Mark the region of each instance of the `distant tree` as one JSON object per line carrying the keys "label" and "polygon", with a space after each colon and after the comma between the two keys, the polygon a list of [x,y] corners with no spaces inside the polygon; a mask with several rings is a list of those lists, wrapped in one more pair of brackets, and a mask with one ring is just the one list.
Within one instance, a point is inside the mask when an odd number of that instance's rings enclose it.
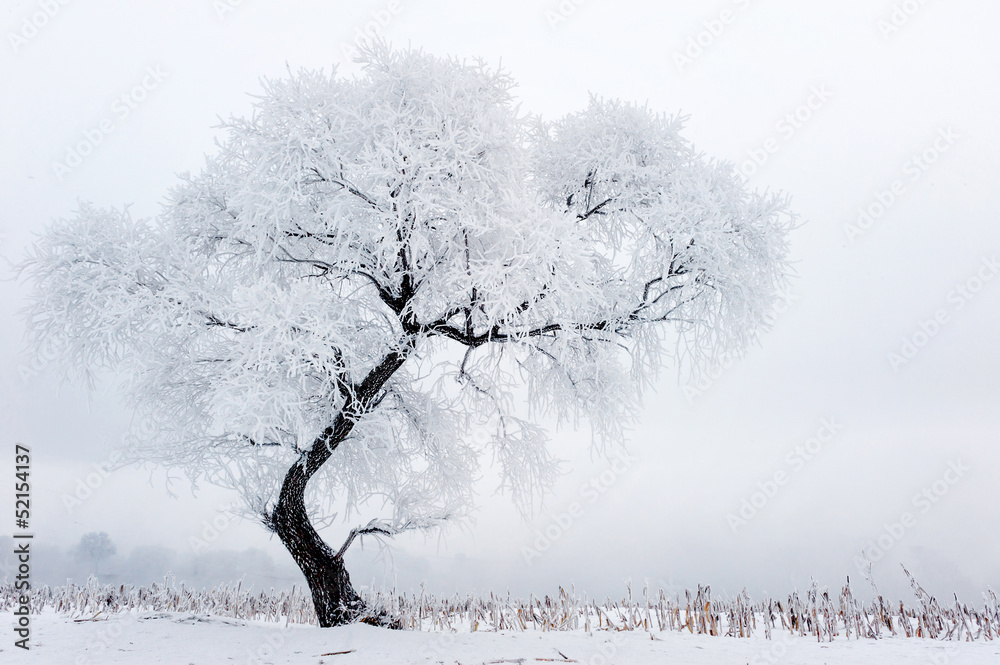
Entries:
{"label": "distant tree", "polygon": [[82,536],[81,539],[75,548],[74,553],[77,559],[92,562],[94,566],[94,574],[99,576],[99,566],[101,561],[114,555],[117,551],[116,547],[106,532],[91,532]]}
{"label": "distant tree", "polygon": [[[364,51],[364,76],[348,80],[311,71],[266,83],[252,117],[228,121],[228,137],[200,175],[185,176],[154,220],[83,204],[74,219],[57,221],[33,249],[24,267],[36,286],[29,328],[37,345],[52,344],[89,377],[96,368],[124,370],[132,403],[145,423],[131,458],[182,468],[190,477],[240,489],[249,510],[280,538],[308,580],[321,626],[357,620],[365,610],[343,564],[344,553],[358,535],[388,536],[463,515],[483,456],[490,453],[512,498],[524,509],[558,472],[537,419],[550,413],[563,422],[588,416],[596,445],[617,441],[639,403],[640,394],[665,360],[678,354],[695,363],[747,346],[761,327],[787,274],[786,243],[793,219],[782,196],[749,191],[730,165],[706,159],[679,135],[681,122],[629,104],[592,98],[587,109],[551,123],[521,113],[511,97],[512,79],[488,67],[375,45]],[[361,510],[377,517],[352,529],[339,549],[328,546],[313,526],[339,508],[348,519]]]}

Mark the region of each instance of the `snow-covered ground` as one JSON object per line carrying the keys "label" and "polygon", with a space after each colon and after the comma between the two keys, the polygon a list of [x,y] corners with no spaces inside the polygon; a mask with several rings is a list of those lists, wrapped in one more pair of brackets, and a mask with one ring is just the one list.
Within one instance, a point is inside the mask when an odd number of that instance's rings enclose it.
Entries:
{"label": "snow-covered ground", "polygon": [[846,640],[818,644],[814,638],[792,637],[777,632],[773,641],[758,637],[739,639],[682,633],[594,632],[441,633],[387,630],[364,625],[325,629],[302,625],[289,626],[181,613],[124,613],[93,621],[78,621],[50,612],[32,617],[31,651],[26,652],[13,646],[11,613],[5,613],[6,638],[0,646],[0,663],[96,665],[110,663],[201,665],[238,664],[295,664],[364,665],[524,663],[574,662],[589,665],[644,665],[674,663],[689,665],[806,665],[967,665],[1000,663],[1000,641],[954,642],[902,638]]}

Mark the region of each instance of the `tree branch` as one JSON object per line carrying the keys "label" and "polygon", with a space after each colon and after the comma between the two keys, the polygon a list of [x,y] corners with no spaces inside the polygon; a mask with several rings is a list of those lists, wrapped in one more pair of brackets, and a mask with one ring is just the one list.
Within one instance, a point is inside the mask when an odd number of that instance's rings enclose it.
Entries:
{"label": "tree branch", "polygon": [[604,214],[601,210],[604,206],[613,201],[613,197],[612,197],[605,200],[583,213],[577,215],[577,221],[583,221],[587,219],[592,215],[597,214]]}
{"label": "tree branch", "polygon": [[392,536],[401,531],[396,529],[387,523],[374,519],[364,527],[356,527],[351,530],[347,538],[334,557],[338,558],[342,558],[357,536],[372,535]]}
{"label": "tree branch", "polygon": [[335,558],[342,559],[347,550],[358,536],[372,535],[382,537],[391,537],[410,530],[425,528],[430,528],[450,518],[450,514],[436,518],[410,519],[400,524],[396,524],[383,520],[373,519],[363,527],[356,527],[352,529],[345,541],[335,555]]}
{"label": "tree branch", "polygon": [[246,327],[240,326],[231,322],[220,319],[214,315],[202,312],[202,313],[206,318],[208,325],[222,327],[240,332],[247,332],[253,329],[253,327]]}
{"label": "tree branch", "polygon": [[381,211],[380,207],[374,199],[362,192],[355,186],[342,178],[330,177],[323,176],[319,171],[317,167],[312,167],[310,170],[316,175],[316,182],[326,182],[337,185],[341,187],[353,195],[359,198],[367,204],[373,209]]}

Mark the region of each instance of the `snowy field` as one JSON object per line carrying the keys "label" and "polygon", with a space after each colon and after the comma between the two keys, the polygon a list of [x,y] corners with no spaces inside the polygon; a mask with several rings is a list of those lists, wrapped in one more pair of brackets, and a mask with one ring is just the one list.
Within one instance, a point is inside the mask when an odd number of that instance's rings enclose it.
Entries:
{"label": "snowy field", "polygon": [[169,580],[149,587],[102,585],[93,577],[84,585],[33,588],[24,602],[11,585],[0,586],[0,613],[12,627],[19,607],[30,612],[30,652],[15,647],[13,637],[0,644],[0,663],[155,663],[187,665],[205,663],[277,664],[282,663],[456,664],[545,663],[571,662],[591,665],[668,663],[738,665],[899,663],[941,665],[1000,662],[1000,615],[993,592],[985,594],[983,607],[938,602],[911,578],[919,603],[916,608],[882,598],[862,603],[847,584],[837,596],[815,583],[806,594],[753,601],[745,592],[731,599],[712,598],[709,586],[672,597],[644,588],[619,600],[593,601],[560,588],[559,595],[522,599],[494,595],[441,597],[365,590],[365,604],[394,618],[402,631],[361,624],[325,629],[318,628],[310,597],[300,589],[263,592],[225,584],[211,589],[192,589]]}
{"label": "snowy field", "polygon": [[[964,665],[1000,663],[1000,641],[957,642],[901,638],[846,640],[818,644],[815,638],[791,636],[776,631],[772,641],[760,636],[740,639],[681,633],[593,632],[438,633],[411,631],[394,631],[363,625],[326,629],[302,625],[281,626],[271,623],[180,613],[120,613],[102,620],[80,621],[47,611],[33,618],[32,649],[28,652],[13,648],[10,638],[0,647],[0,659],[3,663],[74,664],[122,663],[149,664],[271,664],[392,665],[424,663],[460,664],[577,662],[592,665],[638,665],[673,663],[696,665],[798,664],[823,665],[907,664]],[[10,626],[13,618],[8,612],[3,624]]]}

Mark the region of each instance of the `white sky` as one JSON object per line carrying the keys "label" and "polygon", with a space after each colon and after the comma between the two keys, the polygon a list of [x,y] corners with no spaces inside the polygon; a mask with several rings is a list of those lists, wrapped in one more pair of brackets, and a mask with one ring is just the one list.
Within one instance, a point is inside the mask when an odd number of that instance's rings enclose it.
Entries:
{"label": "white sky", "polygon": [[[505,498],[484,494],[477,521],[443,539],[406,538],[394,549],[395,569],[388,569],[370,549],[354,555],[355,582],[384,576],[409,589],[425,578],[431,591],[505,590],[546,593],[562,583],[598,595],[622,592],[625,577],[664,586],[709,583],[717,590],[783,593],[809,586],[810,575],[838,590],[847,574],[862,585],[853,557],[907,511],[915,518],[873,569],[882,590],[898,598],[908,592],[897,562],[902,560],[932,593],[975,601],[988,585],[1000,586],[999,447],[1000,279],[984,262],[1000,256],[1000,128],[1000,47],[994,39],[1000,5],[986,0],[923,3],[890,34],[879,22],[892,17],[893,1],[797,2],[793,0],[472,2],[413,0],[358,2],[232,0],[220,19],[222,1],[68,2],[43,21],[42,3],[8,0],[0,11],[1,255],[18,262],[32,234],[85,199],[105,207],[133,203],[134,215],[151,215],[178,172],[198,170],[212,143],[218,116],[247,113],[260,76],[280,76],[288,66],[357,69],[343,55],[357,31],[380,15],[383,34],[395,44],[503,64],[518,82],[523,108],[553,118],[584,107],[589,93],[649,103],[654,109],[691,115],[685,133],[705,153],[743,164],[753,150],[772,149],[750,183],[788,192],[804,223],[791,240],[799,274],[789,306],[758,345],[693,398],[670,371],[646,400],[645,416],[629,442],[635,463],[590,504],[582,488],[610,468],[571,432],[557,433],[554,443],[571,469],[535,520],[522,523]],[[54,367],[25,372],[22,341],[24,284],[0,283],[1,468],[10,468],[15,440],[34,451],[33,524],[39,540],[66,547],[88,531],[107,530],[122,550],[153,543],[182,551],[231,496],[212,490],[174,500],[144,472],[118,471],[69,514],[61,500],[106,457],[129,420],[108,385],[90,397],[76,386],[60,387]],[[282,546],[254,523],[227,528],[212,548],[262,547],[285,563]],[[736,534],[726,520],[762,482],[783,470],[789,479]],[[525,563],[524,550],[575,500],[583,512],[542,556]],[[52,166],[101,126],[113,128],[77,167],[60,179]],[[811,460],[785,458],[815,434],[826,417],[843,427]],[[897,181],[895,201],[852,241],[844,230]],[[914,504],[912,497],[945,477],[951,462],[968,467],[935,503]],[[924,343],[913,358],[894,368],[887,356],[913,337]],[[699,33],[706,47],[682,68],[675,59]],[[121,102],[144,78],[149,89],[130,109]],[[918,333],[940,309],[944,323],[927,340]],[[12,473],[3,473],[0,492],[12,496]],[[325,532],[338,543],[349,524]],[[799,111],[795,126],[777,123]],[[925,169],[911,160],[927,151]],[[44,23],[34,34],[24,21]]]}

